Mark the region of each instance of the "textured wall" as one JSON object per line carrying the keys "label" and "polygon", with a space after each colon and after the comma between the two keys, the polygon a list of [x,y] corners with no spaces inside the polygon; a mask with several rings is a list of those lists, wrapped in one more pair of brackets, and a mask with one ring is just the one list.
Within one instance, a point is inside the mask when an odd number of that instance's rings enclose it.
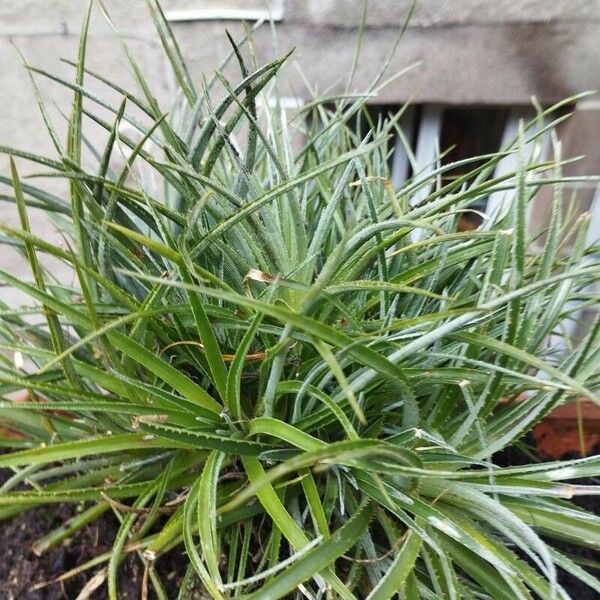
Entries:
{"label": "textured wall", "polygon": [[[388,85],[381,95],[382,101],[399,102],[412,98],[416,102],[526,104],[533,93],[546,103],[586,89],[600,89],[600,0],[420,0],[410,25],[388,70],[391,74],[417,62],[421,64]],[[0,0],[0,143],[51,154],[53,150],[42,123],[26,69],[10,40],[24,53],[27,62],[66,77],[72,77],[73,68],[59,61],[60,57],[75,59],[80,25],[87,1],[75,0]],[[342,90],[352,61],[363,0],[277,0],[284,5],[284,19],[276,25],[279,53],[297,47],[285,72],[290,95],[307,96],[300,70],[319,89]],[[172,95],[172,80],[143,0],[104,0],[112,18],[131,48],[166,110]],[[411,3],[407,0],[371,0],[361,58],[355,79],[357,89],[364,89],[372,80],[396,38]],[[241,22],[201,20],[175,23],[175,29],[196,78],[213,70],[229,49],[223,30],[226,26],[236,37],[244,32]],[[95,9],[89,44],[89,66],[129,86],[132,78],[117,41],[103,17]],[[35,78],[54,118],[57,129],[64,135],[66,122],[55,105],[68,112],[72,93],[39,75]],[[262,0],[164,0],[165,10],[259,8]],[[256,51],[263,62],[276,54],[270,29],[264,26],[256,35]],[[60,236],[43,219],[33,216],[36,230],[60,244]],[[0,257],[0,268],[23,269],[22,263],[5,250]],[[1,203],[0,218],[14,222],[14,213],[9,205]],[[7,173],[7,160],[0,155],[0,172]],[[49,183],[58,192],[64,191],[60,181]],[[31,172],[31,167],[21,162],[21,170]],[[100,87],[90,82],[90,89],[97,91]],[[92,140],[102,134],[92,131]]]}

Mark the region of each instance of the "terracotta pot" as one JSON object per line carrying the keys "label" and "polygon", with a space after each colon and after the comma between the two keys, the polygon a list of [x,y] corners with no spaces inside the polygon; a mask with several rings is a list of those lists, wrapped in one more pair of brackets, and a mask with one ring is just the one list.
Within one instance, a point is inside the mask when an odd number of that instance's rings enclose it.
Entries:
{"label": "terracotta pot", "polygon": [[[591,453],[596,446],[600,444],[600,406],[586,398],[578,401],[569,403],[555,409],[542,421],[534,427],[533,434],[539,454],[558,460],[567,454],[576,454],[585,456]],[[581,432],[579,425],[581,420]]]}

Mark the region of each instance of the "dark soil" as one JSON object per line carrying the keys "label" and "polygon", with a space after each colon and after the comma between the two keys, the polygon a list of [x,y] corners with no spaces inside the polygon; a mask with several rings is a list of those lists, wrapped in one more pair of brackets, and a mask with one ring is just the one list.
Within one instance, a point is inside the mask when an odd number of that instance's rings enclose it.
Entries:
{"label": "dark soil", "polygon": [[[32,552],[32,544],[40,537],[60,525],[74,514],[74,505],[58,504],[27,511],[21,515],[0,523],[0,600],[75,600],[84,586],[106,563],[92,568],[64,581],[36,590],[31,589],[35,584],[50,581],[99,555],[109,551],[118,527],[118,522],[112,514],[107,513],[66,541],[38,556]],[[141,597],[144,569],[142,562],[136,554],[129,554],[122,564],[119,573],[119,598],[123,600],[137,600]],[[170,598],[176,598],[183,574],[182,566],[188,563],[182,558],[183,548],[173,551],[157,562],[157,570]],[[89,597],[100,600],[107,598],[105,582]],[[150,583],[148,599],[154,598]]]}
{"label": "dark soil", "polygon": [[[572,598],[578,600],[598,600],[598,593],[570,574],[558,568],[558,581]],[[593,549],[574,545],[562,540],[552,539],[545,540],[558,550],[572,558],[580,558],[598,562],[598,551]],[[499,465],[506,466],[517,466],[531,463],[531,458],[521,449],[517,447],[511,447],[494,456],[494,462]],[[590,512],[600,515],[600,504],[597,496],[577,496],[572,499],[572,502]],[[530,434],[524,439],[524,446],[533,453],[535,444]],[[598,478],[591,478],[587,479],[578,479],[577,483],[583,485],[598,485]],[[583,567],[595,577],[600,577],[600,570],[594,570],[587,567]],[[579,455],[568,455],[561,457],[564,460],[579,458]],[[596,446],[590,454],[600,454],[600,446]]]}
{"label": "dark soil", "polygon": [[[51,584],[40,589],[31,589],[37,584],[51,581],[63,574],[110,550],[112,542],[118,530],[118,522],[112,513],[108,512],[97,520],[57,546],[38,556],[33,553],[32,546],[37,539],[62,524],[76,513],[77,506],[66,504],[57,504],[29,510],[6,521],[0,521],[0,600],[75,600],[84,586],[105,564],[100,565],[76,575],[62,582]],[[187,560],[183,556],[184,550],[181,546],[157,561],[156,569],[165,587],[169,598],[177,598]],[[144,573],[143,564],[136,554],[132,553],[122,563],[119,574],[119,600],[137,600],[141,597]],[[578,600],[596,600],[597,596],[595,592],[568,574],[561,572],[559,578],[561,583],[572,597]],[[497,464],[514,465],[527,463],[532,460],[518,448],[511,448],[494,457]],[[596,552],[553,540],[553,545],[567,554],[597,560]],[[599,513],[599,507],[593,496],[573,499],[588,510]],[[89,597],[94,600],[103,600],[107,598],[105,582]],[[152,586],[148,585],[148,600],[154,598]],[[6,478],[0,469],[0,483]]]}

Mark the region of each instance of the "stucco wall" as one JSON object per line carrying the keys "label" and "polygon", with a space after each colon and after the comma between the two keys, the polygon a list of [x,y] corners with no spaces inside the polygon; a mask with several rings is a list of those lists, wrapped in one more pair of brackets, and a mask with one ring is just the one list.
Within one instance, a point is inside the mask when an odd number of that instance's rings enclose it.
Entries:
{"label": "stucco wall", "polygon": [[[384,93],[384,100],[442,101],[446,103],[527,103],[533,93],[543,101],[551,101],[585,89],[597,89],[600,85],[600,0],[419,0],[405,36],[391,66],[392,73],[418,61],[421,65],[392,83]],[[357,26],[361,19],[363,0],[272,0],[283,8],[283,19],[278,25],[278,42],[282,52],[296,46],[293,60],[321,87],[329,87],[336,77],[349,69],[355,44]],[[72,53],[86,2],[75,0],[0,0],[0,36],[4,60],[11,64],[6,45],[10,35],[34,59]],[[370,0],[366,31],[357,81],[366,82],[381,63],[405,20],[410,2],[406,0]],[[148,75],[159,87],[166,86],[166,75],[156,47],[153,28],[148,18],[144,0],[106,0],[106,5],[115,22],[129,40],[142,47],[136,49],[149,64]],[[174,25],[196,73],[209,70],[218,64],[227,44],[223,31],[224,27],[241,34],[242,25],[235,21],[192,20]],[[265,4],[260,0],[163,0],[165,10],[198,9],[225,14],[234,7],[251,9]],[[114,42],[108,39],[109,27],[99,18],[92,31],[95,59],[113,72],[120,65]],[[271,34],[266,27],[256,35],[258,52],[265,58],[273,54]],[[6,63],[2,67],[3,84],[11,85],[20,81]],[[295,70],[290,68],[287,76],[301,94]]]}
{"label": "stucco wall", "polygon": [[[390,74],[416,63],[414,68],[389,84],[381,94],[381,101],[396,103],[411,99],[415,102],[526,104],[534,93],[544,103],[587,89],[600,89],[600,0],[420,0],[404,37],[391,64]],[[78,33],[87,2],[80,0],[0,0],[0,144],[51,154],[53,149],[42,123],[28,75],[11,41],[22,51],[28,63],[71,79],[74,68],[59,61],[60,57],[76,58]],[[255,36],[256,51],[262,62],[293,47],[297,48],[284,72],[290,95],[307,95],[299,70],[319,89],[343,89],[352,60],[362,9],[362,0],[273,0],[283,19],[276,24],[278,51],[274,50],[271,30],[265,25]],[[103,0],[114,21],[140,63],[158,99],[168,108],[173,91],[172,79],[143,0]],[[411,3],[407,0],[370,0],[361,58],[355,79],[357,89],[364,89],[375,75],[397,37]],[[242,35],[243,27],[239,21],[205,20],[180,21],[173,25],[195,77],[212,71],[230,49],[223,30],[227,27],[236,38]],[[90,36],[88,65],[129,87],[133,79],[118,44],[106,21],[95,8]],[[261,8],[263,0],[163,0],[165,10],[229,10]],[[68,112],[72,92],[39,75],[35,78],[54,118],[58,132],[64,135],[66,122],[56,107]],[[60,235],[48,226],[46,221],[34,215],[34,228],[50,239],[61,244]],[[4,251],[0,258],[0,268],[24,269],[12,253]],[[0,219],[14,221],[16,216],[8,204],[1,203]],[[0,172],[7,173],[7,159],[0,155]],[[59,192],[64,189],[58,180],[48,184]],[[31,166],[20,162],[23,172],[31,172]],[[90,90],[101,89],[93,82],[89,82]],[[92,138],[101,133],[92,131]]]}

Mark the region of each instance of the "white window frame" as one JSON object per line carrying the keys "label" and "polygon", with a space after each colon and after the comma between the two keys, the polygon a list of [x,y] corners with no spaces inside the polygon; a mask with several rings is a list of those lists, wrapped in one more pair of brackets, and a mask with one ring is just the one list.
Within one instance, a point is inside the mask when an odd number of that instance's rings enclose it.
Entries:
{"label": "white window frame", "polygon": [[[228,20],[241,21],[269,21],[278,22],[283,20],[285,12],[284,0],[271,0],[269,3],[265,2],[265,8],[243,8],[244,1],[240,0],[240,7],[228,7],[198,8],[165,10],[165,17],[168,21],[173,22],[214,21]],[[203,3],[199,0],[199,4]]]}

